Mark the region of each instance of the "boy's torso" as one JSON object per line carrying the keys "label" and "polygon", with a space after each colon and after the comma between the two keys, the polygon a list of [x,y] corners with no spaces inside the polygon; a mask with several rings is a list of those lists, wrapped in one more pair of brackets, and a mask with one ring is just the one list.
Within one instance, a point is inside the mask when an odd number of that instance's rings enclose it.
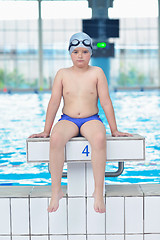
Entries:
{"label": "boy's torso", "polygon": [[98,108],[97,104],[98,98],[97,86],[98,80],[95,67],[91,67],[89,66],[88,70],[83,72],[75,71],[72,68],[64,69],[63,80],[62,79],[63,91],[63,96],[64,102],[63,113],[70,116],[71,117],[78,118],[82,118],[94,115],[94,114],[98,113]]}

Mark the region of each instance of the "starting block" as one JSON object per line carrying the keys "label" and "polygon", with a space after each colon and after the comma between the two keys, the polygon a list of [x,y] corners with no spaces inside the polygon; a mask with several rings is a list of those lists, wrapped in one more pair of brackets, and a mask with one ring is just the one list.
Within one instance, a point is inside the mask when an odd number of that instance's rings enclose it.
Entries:
{"label": "starting block", "polygon": [[[133,137],[113,137],[109,135],[106,135],[106,162],[114,161],[118,162],[118,170],[115,172],[108,172],[104,175],[107,177],[117,177],[123,172],[124,168],[124,161],[145,161],[145,138],[137,134],[133,134]],[[68,169],[70,165],[69,163],[79,164],[82,163],[91,163],[91,147],[88,141],[83,137],[74,137],[67,143],[64,150],[65,152],[65,160],[68,164]],[[26,142],[27,162],[30,163],[38,162],[49,163],[49,152],[50,138],[28,138]],[[68,175],[64,172],[63,177],[65,177]]]}
{"label": "starting block", "polygon": [[[109,135],[106,135],[106,148],[107,152],[106,161],[116,161],[120,162],[129,161],[138,161],[145,160],[145,138],[137,134],[133,134],[133,137],[113,137]],[[65,149],[65,162],[91,162],[91,147],[88,141],[83,137],[74,137],[66,144]],[[28,138],[26,142],[27,156],[27,162],[41,162],[45,163],[49,162],[49,150],[50,138]]]}

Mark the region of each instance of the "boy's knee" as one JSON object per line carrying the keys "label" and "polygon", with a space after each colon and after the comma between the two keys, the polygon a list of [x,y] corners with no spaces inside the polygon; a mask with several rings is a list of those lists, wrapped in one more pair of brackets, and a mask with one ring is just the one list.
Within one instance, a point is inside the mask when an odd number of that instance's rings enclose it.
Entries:
{"label": "boy's knee", "polygon": [[92,145],[95,149],[102,149],[106,147],[106,134],[99,132],[95,135],[95,136],[93,140]]}
{"label": "boy's knee", "polygon": [[65,143],[64,145],[64,140],[62,134],[58,133],[54,132],[56,133],[52,133],[50,139],[50,147],[53,148],[59,148],[64,147]]}

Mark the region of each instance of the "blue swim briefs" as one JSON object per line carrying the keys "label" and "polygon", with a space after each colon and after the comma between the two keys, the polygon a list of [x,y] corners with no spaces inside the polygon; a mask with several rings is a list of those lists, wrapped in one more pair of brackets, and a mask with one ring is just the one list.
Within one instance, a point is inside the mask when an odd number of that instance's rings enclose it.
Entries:
{"label": "blue swim briefs", "polygon": [[93,120],[98,120],[102,122],[102,121],[99,116],[98,114],[93,115],[89,117],[83,118],[73,118],[65,114],[63,114],[59,120],[59,121],[63,120],[67,120],[72,122],[76,124],[78,127],[80,131],[81,126],[86,122]]}

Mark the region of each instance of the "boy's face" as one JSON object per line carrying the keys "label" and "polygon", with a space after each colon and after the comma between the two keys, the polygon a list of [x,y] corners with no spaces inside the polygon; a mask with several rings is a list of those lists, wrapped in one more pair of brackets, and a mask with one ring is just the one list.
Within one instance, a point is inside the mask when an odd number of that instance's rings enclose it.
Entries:
{"label": "boy's face", "polygon": [[87,66],[89,63],[91,55],[90,55],[89,51],[85,48],[81,47],[76,47],[78,48],[75,48],[71,55],[71,57],[73,64],[74,65],[78,67],[82,67],[80,68]]}

